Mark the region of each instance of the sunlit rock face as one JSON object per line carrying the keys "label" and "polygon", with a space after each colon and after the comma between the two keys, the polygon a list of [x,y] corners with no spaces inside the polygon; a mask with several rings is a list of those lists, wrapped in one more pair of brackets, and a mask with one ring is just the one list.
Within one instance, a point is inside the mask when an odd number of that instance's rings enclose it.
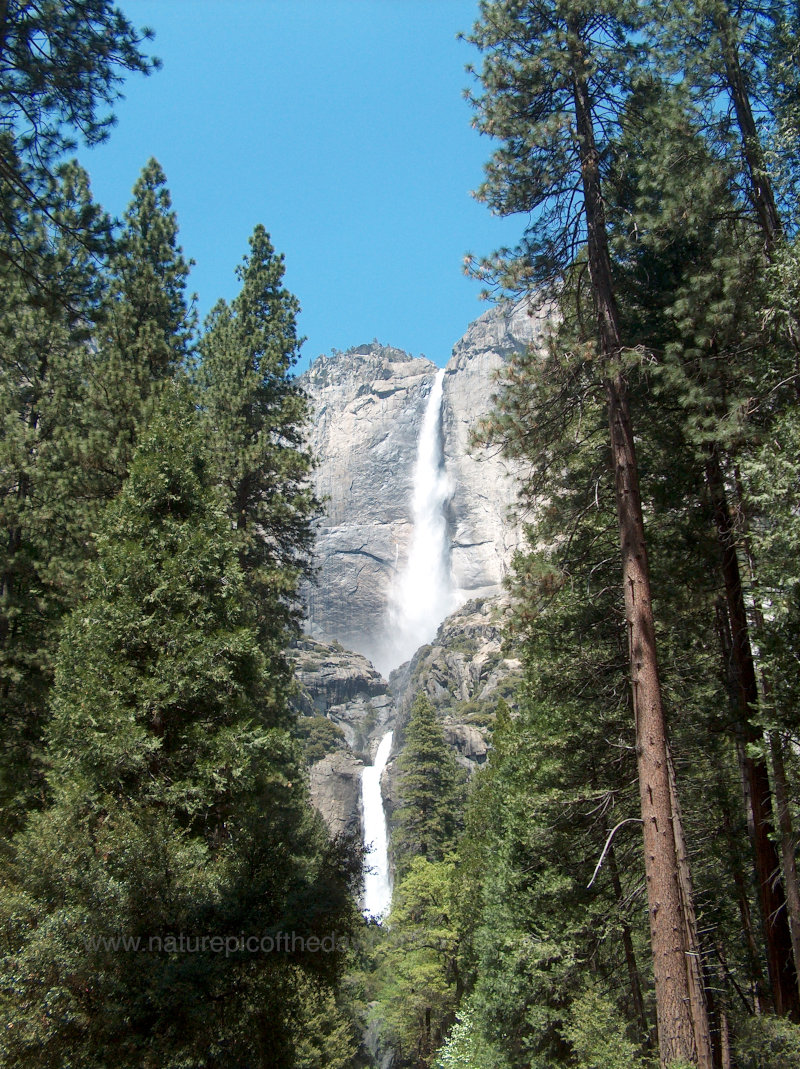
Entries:
{"label": "sunlit rock face", "polygon": [[514,552],[521,543],[521,530],[515,519],[508,516],[518,493],[513,471],[496,448],[471,449],[470,436],[492,409],[492,399],[499,389],[497,377],[510,357],[530,345],[543,348],[551,320],[546,312],[530,313],[526,303],[494,307],[474,322],[454,348],[445,373],[443,421],[445,455],[453,492],[449,507],[451,546],[450,553],[452,580],[458,605],[471,598],[499,595]]}
{"label": "sunlit rock face", "polygon": [[310,444],[319,462],[315,475],[315,490],[324,503],[325,515],[318,527],[316,546],[318,582],[307,590],[308,632],[316,638],[340,641],[345,646],[374,658],[376,643],[382,633],[392,579],[407,555],[412,531],[411,486],[422,414],[436,371],[434,363],[377,343],[316,360],[301,380],[315,409]]}
{"label": "sunlit rock face", "polygon": [[[319,581],[307,590],[308,633],[323,640],[336,640],[374,660],[385,674],[412,653],[391,650],[399,583],[407,572],[414,528],[414,483],[423,425],[438,373],[432,361],[375,343],[316,360],[301,380],[315,411],[310,444],[319,461],[314,484],[326,512],[318,527],[316,549]],[[470,435],[491,407],[496,374],[513,352],[543,343],[548,320],[545,314],[531,316],[523,305],[496,306],[475,321],[455,347],[444,373],[438,423],[443,471],[449,489],[443,504],[449,596],[442,600],[440,619],[427,622],[431,635],[443,616],[471,597],[499,595],[513,553],[521,540],[520,527],[507,516],[515,495],[514,478],[496,449],[471,449]]]}
{"label": "sunlit rock face", "polygon": [[292,648],[290,655],[294,669],[296,689],[292,699],[300,730],[325,718],[337,729],[325,737],[326,754],[315,752],[310,760],[309,779],[311,799],[325,820],[332,835],[346,834],[361,838],[363,828],[361,808],[361,777],[364,766],[372,763],[379,742],[395,719],[395,707],[386,682],[364,657],[335,643],[326,643],[305,637]]}

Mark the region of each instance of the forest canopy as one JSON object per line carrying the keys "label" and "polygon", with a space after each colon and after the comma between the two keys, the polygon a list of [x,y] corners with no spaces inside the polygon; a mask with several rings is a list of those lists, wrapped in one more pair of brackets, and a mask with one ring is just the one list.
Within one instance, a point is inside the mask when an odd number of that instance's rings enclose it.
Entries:
{"label": "forest canopy", "polygon": [[[0,2],[0,927],[0,1061],[9,1066],[335,1067],[376,1065],[376,1049],[398,1069],[783,1069],[800,1065],[800,886],[796,861],[800,795],[800,486],[799,30],[797,5],[779,1],[482,0],[469,40],[477,57],[469,99],[490,156],[477,198],[493,212],[519,220],[519,242],[470,263],[494,296],[549,310],[549,337],[506,363],[490,418],[474,431],[516,466],[526,539],[514,562],[504,648],[519,661],[522,681],[478,710],[492,745],[485,765],[467,776],[424,685],[402,711],[392,817],[393,902],[384,924],[366,923],[357,909],[364,862],[359,844],[330,835],[309,801],[307,762],[335,751],[343,734],[322,717],[298,727],[291,646],[302,633],[301,585],[312,576],[316,499],[306,432],[313,413],[297,378],[300,308],[266,226],[256,223],[236,274],[238,293],[198,323],[167,177],[157,159],[146,160],[120,220],[94,201],[88,173],[70,153],[108,137],[122,79],[156,70],[148,30],[137,30],[111,0]],[[248,953],[247,940],[293,931],[300,947],[278,955]],[[331,953],[309,951],[335,932]]]}

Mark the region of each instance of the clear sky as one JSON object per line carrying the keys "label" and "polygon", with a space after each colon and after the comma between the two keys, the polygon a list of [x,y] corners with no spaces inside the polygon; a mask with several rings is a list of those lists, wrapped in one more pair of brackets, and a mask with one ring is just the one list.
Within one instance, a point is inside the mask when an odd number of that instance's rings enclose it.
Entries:
{"label": "clear sky", "polygon": [[117,0],[133,23],[156,30],[151,52],[163,59],[163,69],[150,77],[130,76],[116,110],[119,121],[106,146],[78,153],[90,173],[95,197],[112,214],[122,214],[137,174],[152,155],[165,170],[179,221],[184,254],[196,261],[190,283],[203,317],[219,297],[232,298],[238,290],[235,273],[255,224],[263,222],[286,261],[286,284],[302,303],[303,365],[320,353],[378,339],[443,364],[470,321],[487,308],[478,299],[480,287],[462,274],[466,252],[485,253],[520,236],[521,220],[497,220],[469,194],[480,182],[492,143],[471,129],[472,111],[461,95],[471,80],[464,67],[480,59],[475,49],[456,36],[470,30],[477,14],[477,0]]}

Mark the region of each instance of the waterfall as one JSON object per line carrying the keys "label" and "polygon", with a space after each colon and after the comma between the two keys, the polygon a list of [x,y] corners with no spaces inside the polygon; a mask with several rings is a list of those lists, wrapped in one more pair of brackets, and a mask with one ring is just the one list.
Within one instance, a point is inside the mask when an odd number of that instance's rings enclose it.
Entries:
{"label": "waterfall", "polygon": [[383,736],[376,754],[374,764],[362,770],[362,803],[364,842],[368,849],[366,860],[367,867],[363,905],[364,914],[379,918],[386,913],[391,903],[391,888],[389,876],[387,830],[381,790],[381,776],[388,760],[394,732],[390,731]]}
{"label": "waterfall", "polygon": [[423,416],[413,477],[412,513],[413,529],[408,558],[404,567],[397,577],[389,596],[387,638],[377,666],[384,675],[410,658],[419,647],[433,639],[439,625],[454,607],[449,554],[449,543],[445,510],[453,489],[445,468],[442,444],[442,401],[445,370],[441,368],[435,377]]}
{"label": "waterfall", "polygon": [[[442,444],[442,408],[444,369],[440,369],[435,377],[423,416],[413,477],[412,513],[413,529],[408,558],[403,569],[398,574],[390,594],[387,617],[387,636],[374,663],[384,676],[411,657],[421,645],[432,640],[440,623],[454,607],[450,567],[449,544],[445,509],[453,489],[446,472]],[[362,800],[365,845],[370,848],[366,860],[369,869],[365,881],[364,914],[381,917],[391,905],[391,887],[389,878],[386,822],[380,786],[380,778],[389,756],[393,732],[388,732],[381,740],[373,767],[365,767],[362,773]]]}

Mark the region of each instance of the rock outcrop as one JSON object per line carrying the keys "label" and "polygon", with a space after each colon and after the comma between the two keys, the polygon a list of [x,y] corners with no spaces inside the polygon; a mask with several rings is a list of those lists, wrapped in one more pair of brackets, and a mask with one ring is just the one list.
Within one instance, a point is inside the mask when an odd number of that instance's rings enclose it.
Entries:
{"label": "rock outcrop", "polygon": [[360,840],[362,836],[361,797],[361,771],[365,765],[348,751],[340,751],[326,755],[311,766],[309,773],[310,794],[312,803],[324,819],[332,836],[344,834]]}
{"label": "rock outcrop", "polygon": [[450,505],[451,543],[451,567],[457,602],[478,597],[499,595],[515,549],[521,544],[521,528],[509,515],[516,498],[515,471],[496,448],[473,448],[470,439],[482,420],[490,413],[498,387],[497,378],[507,360],[526,346],[544,347],[551,321],[547,310],[530,311],[527,303],[496,305],[472,324],[455,347],[445,373],[443,425],[446,463],[454,490]]}
{"label": "rock outcrop", "polygon": [[305,637],[292,652],[298,689],[293,702],[300,715],[297,728],[307,748],[311,799],[333,835],[344,833],[362,837],[361,801],[361,772],[365,764],[371,763],[379,741],[393,725],[397,712],[386,682],[363,656],[345,648],[338,643],[325,643]]}
{"label": "rock outcrop", "polygon": [[394,724],[395,707],[386,682],[364,656],[344,647],[338,642],[322,642],[305,636],[292,653],[298,690],[294,704],[304,716],[325,717],[340,729],[348,748],[358,756],[370,763],[381,737]]}
{"label": "rock outcrop", "polygon": [[[309,443],[319,461],[314,483],[317,494],[324,502],[325,514],[318,527],[316,552],[320,578],[306,593],[309,634],[324,640],[335,640],[376,660],[385,644],[389,595],[394,580],[405,564],[412,534],[411,488],[422,417],[436,371],[433,362],[376,343],[317,359],[301,379],[316,413]],[[520,531],[507,517],[515,493],[513,475],[495,450],[472,449],[470,435],[491,407],[495,375],[512,353],[543,342],[549,321],[545,312],[530,316],[525,305],[497,305],[478,319],[454,348],[444,379],[442,433],[444,458],[454,491],[447,511],[455,605],[472,597],[499,595],[514,550],[520,543]]]}
{"label": "rock outcrop", "polygon": [[422,411],[437,368],[429,361],[377,343],[327,357],[319,357],[301,379],[314,407],[314,422],[309,444],[319,460],[314,486],[326,510],[317,531],[316,558],[319,568],[318,581],[307,590],[308,628],[311,636],[337,640],[347,647],[374,657],[376,640],[382,632],[390,584],[400,561],[406,558],[412,529],[409,501]]}
{"label": "rock outcrop", "polygon": [[393,744],[393,757],[388,766],[385,790],[388,811],[392,812],[397,803],[396,756],[403,749],[405,728],[415,696],[421,691],[429,698],[442,725],[445,738],[453,749],[460,764],[470,772],[486,761],[491,733],[498,701],[503,698],[512,709],[515,704],[515,689],[521,677],[521,664],[505,646],[504,620],[509,607],[502,597],[473,599],[446,619],[440,627],[433,643],[420,648],[410,662],[391,675],[389,685],[398,709]]}

